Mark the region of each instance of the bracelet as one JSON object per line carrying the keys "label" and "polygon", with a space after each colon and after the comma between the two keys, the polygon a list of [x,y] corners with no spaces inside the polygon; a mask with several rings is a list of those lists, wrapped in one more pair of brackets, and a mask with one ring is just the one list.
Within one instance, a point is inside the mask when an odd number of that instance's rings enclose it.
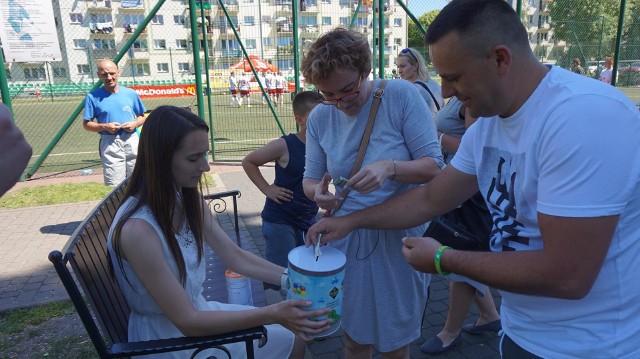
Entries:
{"label": "bracelet", "polygon": [[443,147],[442,141],[443,137],[445,134],[446,133],[442,132],[439,137],[439,140],[438,140],[441,147]]}
{"label": "bracelet", "polygon": [[290,286],[289,279],[288,269],[286,267],[282,273],[280,285],[281,283],[281,289],[283,289],[288,290]]}
{"label": "bracelet", "polygon": [[441,246],[437,251],[434,257],[434,264],[436,269],[439,274],[445,275],[449,275],[450,273],[451,272],[446,272],[442,270],[441,263],[441,259],[443,252],[449,249],[451,249],[451,247],[447,246]]}
{"label": "bracelet", "polygon": [[397,171],[397,167],[396,160],[392,160],[393,168],[393,173],[391,177],[389,178],[392,180],[394,180],[396,176]]}

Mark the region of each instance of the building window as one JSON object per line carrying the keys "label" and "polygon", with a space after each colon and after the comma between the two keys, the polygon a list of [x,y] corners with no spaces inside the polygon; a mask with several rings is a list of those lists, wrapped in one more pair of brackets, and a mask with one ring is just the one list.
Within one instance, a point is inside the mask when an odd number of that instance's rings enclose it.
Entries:
{"label": "building window", "polygon": [[65,78],[67,77],[67,73],[66,68],[62,67],[53,67],[53,77],[56,78]]}
{"label": "building window", "polygon": [[352,0],[339,0],[339,5],[342,6],[349,6],[349,2]]}
{"label": "building window", "polygon": [[134,41],[133,45],[132,45],[134,49],[142,51],[148,51],[148,41],[143,39],[144,40],[138,40]]}
{"label": "building window", "polygon": [[77,66],[78,74],[82,74],[81,75],[85,74],[89,74],[90,72],[90,66],[87,64],[78,64]]}
{"label": "building window", "polygon": [[348,26],[349,24],[349,22],[348,17],[340,17],[339,20],[339,24],[343,26]]}
{"label": "building window", "polygon": [[144,19],[144,15],[125,14],[123,19],[125,24],[136,25],[140,24]]}
{"label": "building window", "polygon": [[188,49],[188,41],[185,39],[177,39],[176,42],[176,48],[179,49]]}
{"label": "building window", "polygon": [[246,48],[250,49],[254,49],[258,46],[257,45],[256,39],[247,39],[245,40]]}
{"label": "building window", "polygon": [[154,40],[154,49],[166,49],[166,40],[162,39],[157,39],[159,40]]}
{"label": "building window", "polygon": [[113,22],[112,15],[110,14],[91,14],[90,17],[92,22],[95,23],[111,23]]}
{"label": "building window", "polygon": [[74,48],[79,49],[83,49],[87,48],[87,40],[85,39],[75,39],[74,38],[73,43]]}
{"label": "building window", "polygon": [[157,71],[160,73],[168,73],[169,71],[169,67],[167,63],[158,63],[157,66]]}
{"label": "building window", "polygon": [[71,13],[69,14],[70,18],[70,22],[73,24],[79,24],[83,22],[83,17],[81,13]]}
{"label": "building window", "polygon": [[244,24],[248,26],[254,26],[255,24],[255,20],[254,16],[245,16],[244,19]]}
{"label": "building window", "polygon": [[331,25],[331,17],[329,17],[323,16],[322,19],[322,25]]}
{"label": "building window", "polygon": [[175,15],[173,16],[174,20],[174,24],[181,25],[185,25],[186,21],[186,20],[185,16],[181,15]]}
{"label": "building window", "polygon": [[24,75],[26,79],[33,80],[44,79],[46,78],[44,66],[39,68],[25,68],[24,71]]}
{"label": "building window", "polygon": [[315,16],[301,16],[300,19],[300,25],[309,25],[316,26],[317,24],[317,17]]}
{"label": "building window", "polygon": [[190,70],[190,64],[188,63],[178,63],[178,71],[181,72],[189,72]]}
{"label": "building window", "polygon": [[322,3],[325,4],[331,4],[331,0],[322,0]]}
{"label": "building window", "polygon": [[138,63],[136,64],[135,65],[135,71],[136,75],[142,75],[149,76],[150,74],[150,68],[148,63]]}
{"label": "building window", "polygon": [[402,38],[395,38],[394,41],[394,45],[398,47],[402,47]]}
{"label": "building window", "polygon": [[395,27],[402,27],[402,18],[394,18],[393,21]]}
{"label": "building window", "polygon": [[106,39],[94,39],[93,41],[93,45],[94,49],[99,50],[112,50],[116,49],[116,47],[115,40],[111,39],[112,40]]}
{"label": "building window", "polygon": [[273,42],[271,37],[264,37],[262,40],[263,46],[273,46]]}
{"label": "building window", "polygon": [[151,23],[154,24],[159,25],[163,25],[164,23],[163,15],[156,15],[152,18]]}

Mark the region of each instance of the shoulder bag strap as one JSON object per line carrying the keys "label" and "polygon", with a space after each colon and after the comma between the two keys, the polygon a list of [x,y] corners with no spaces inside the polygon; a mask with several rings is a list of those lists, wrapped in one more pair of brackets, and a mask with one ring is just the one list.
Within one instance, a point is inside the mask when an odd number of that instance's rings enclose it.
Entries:
{"label": "shoulder bag strap", "polygon": [[441,109],[439,104],[435,97],[431,91],[425,83],[419,80],[413,82],[423,87],[430,95],[433,100],[436,107],[439,112]]}
{"label": "shoulder bag strap", "polygon": [[[372,130],[379,105],[384,92],[384,88],[387,80],[382,79],[379,84],[373,95],[373,100],[370,111],[367,124],[361,140],[356,160],[349,176],[350,179],[360,170],[369,141]],[[348,186],[341,194],[342,200],[336,208],[331,212],[336,212],[340,209],[350,190]]]}

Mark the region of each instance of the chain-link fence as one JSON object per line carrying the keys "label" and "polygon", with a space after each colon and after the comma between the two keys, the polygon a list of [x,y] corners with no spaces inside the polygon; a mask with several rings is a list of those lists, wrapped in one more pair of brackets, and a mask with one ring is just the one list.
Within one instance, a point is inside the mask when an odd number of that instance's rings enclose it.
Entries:
{"label": "chain-link fence", "polygon": [[[441,0],[136,0],[58,0],[52,2],[58,39],[62,53],[60,61],[40,62],[15,62],[5,58],[6,82],[9,95],[2,99],[12,105],[16,122],[34,149],[34,156],[27,170],[27,177],[48,176],[52,174],[77,174],[84,169],[99,169],[98,135],[85,131],[81,126],[83,102],[88,91],[98,86],[96,63],[101,58],[117,59],[121,73],[119,84],[136,89],[149,111],[164,104],[188,107],[205,118],[212,128],[212,159],[219,161],[240,160],[250,151],[285,133],[296,131],[290,102],[292,94],[301,89],[307,89],[297,67],[302,49],[323,33],[338,26],[348,26],[367,35],[374,52],[374,76],[390,77],[398,53],[406,47],[417,48],[428,60],[428,51],[423,42],[423,31],[447,2]],[[564,0],[536,0],[522,3],[522,19],[529,32],[532,48],[542,61],[569,68],[572,58],[580,58],[589,75],[597,77],[604,57],[614,54],[619,11],[614,0],[602,0],[599,4]],[[634,0],[627,9],[618,64],[618,81],[637,102],[640,68],[640,17],[638,4]],[[229,77],[232,70],[239,77],[245,74],[251,85],[251,96],[238,108],[229,94]],[[262,76],[266,70],[281,73],[286,79],[283,96],[278,99],[263,95]]]}

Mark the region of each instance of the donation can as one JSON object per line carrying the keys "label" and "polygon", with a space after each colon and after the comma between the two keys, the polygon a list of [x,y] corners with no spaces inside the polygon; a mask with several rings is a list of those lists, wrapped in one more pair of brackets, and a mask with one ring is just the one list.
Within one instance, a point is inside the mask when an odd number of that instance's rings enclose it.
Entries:
{"label": "donation can", "polygon": [[331,319],[332,323],[329,329],[313,337],[325,337],[339,330],[342,309],[344,271],[346,260],[345,254],[334,248],[328,247],[322,247],[322,254],[317,259],[313,247],[299,246],[290,251],[288,255],[288,269],[290,286],[287,294],[287,298],[308,300],[312,302],[311,306],[304,308],[310,310],[332,308],[331,312],[326,316],[311,318],[317,320]]}
{"label": "donation can", "polygon": [[230,304],[253,305],[253,300],[252,296],[251,283],[249,278],[242,275],[234,272],[229,268],[225,273],[226,284],[228,293],[228,303]]}

